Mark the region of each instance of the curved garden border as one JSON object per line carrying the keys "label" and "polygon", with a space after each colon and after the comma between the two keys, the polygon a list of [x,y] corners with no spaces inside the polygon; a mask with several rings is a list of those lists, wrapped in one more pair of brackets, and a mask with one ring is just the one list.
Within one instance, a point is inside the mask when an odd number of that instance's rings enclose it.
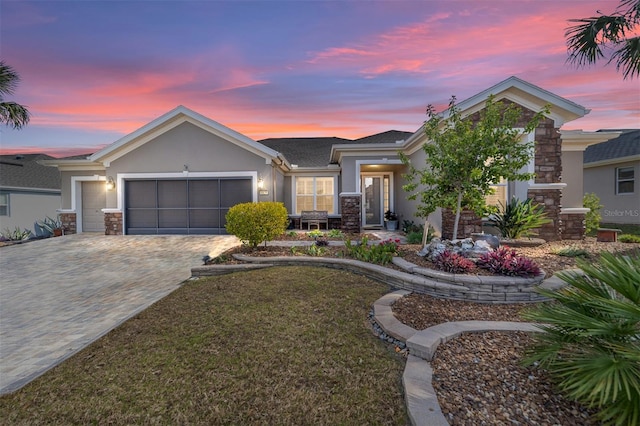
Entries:
{"label": "curved garden border", "polygon": [[473,301],[483,303],[503,303],[538,302],[548,300],[536,292],[537,287],[551,289],[563,287],[566,283],[554,276],[544,280],[544,275],[533,278],[527,278],[452,274],[421,268],[398,257],[393,258],[393,263],[407,272],[400,271],[374,264],[346,258],[338,258],[294,256],[256,257],[234,254],[234,258],[246,263],[227,265],[208,265],[192,268],[192,276],[196,277],[217,275],[250,269],[281,265],[296,265],[319,266],[340,269],[360,274],[389,285],[394,288],[425,294],[440,298],[456,300]]}
{"label": "curved garden border", "polygon": [[388,294],[377,300],[374,304],[374,317],[379,326],[389,335],[400,341],[405,342],[410,354],[407,360],[402,380],[405,392],[405,401],[410,419],[413,425],[428,426],[445,426],[449,425],[441,410],[432,382],[433,371],[429,362],[431,361],[439,344],[444,343],[466,332],[511,331],[542,332],[540,328],[532,323],[522,322],[494,321],[461,321],[444,323],[418,331],[402,323],[396,319],[392,312],[392,306],[395,301],[410,293],[402,289]]}

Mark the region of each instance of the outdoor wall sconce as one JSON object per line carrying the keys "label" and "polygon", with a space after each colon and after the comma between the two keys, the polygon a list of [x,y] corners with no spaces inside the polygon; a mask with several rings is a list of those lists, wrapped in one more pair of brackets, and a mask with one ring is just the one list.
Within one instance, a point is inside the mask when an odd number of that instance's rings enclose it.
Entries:
{"label": "outdoor wall sconce", "polygon": [[264,179],[261,177],[259,177],[257,182],[258,188],[259,189],[264,189],[265,183],[264,184]]}
{"label": "outdoor wall sconce", "polygon": [[110,191],[115,189],[115,184],[114,179],[110,176],[107,181],[106,184],[106,189]]}

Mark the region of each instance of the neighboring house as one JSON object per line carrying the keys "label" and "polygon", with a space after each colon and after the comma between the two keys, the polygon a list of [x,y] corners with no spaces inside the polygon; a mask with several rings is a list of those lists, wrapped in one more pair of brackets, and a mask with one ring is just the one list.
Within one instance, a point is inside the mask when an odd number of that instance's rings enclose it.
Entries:
{"label": "neighboring house", "polygon": [[[225,214],[232,205],[242,202],[278,201],[284,203],[295,222],[303,209],[328,210],[332,226],[339,226],[347,232],[358,232],[364,227],[381,227],[385,210],[397,211],[401,219],[415,220],[416,203],[408,200],[402,188],[407,169],[397,154],[402,150],[416,165],[424,162],[423,144],[428,142],[421,127],[415,132],[390,131],[355,140],[323,138],[268,139],[258,142],[183,106],[179,106],[139,129],[84,159],[47,160],[42,163],[58,167],[62,177],[62,219],[69,232],[101,231],[110,234],[208,234],[224,232]],[[458,104],[462,113],[471,116],[481,110],[490,93],[500,100],[518,104],[523,108],[525,120],[548,104],[552,107],[549,115],[532,134],[523,135],[523,140],[536,140],[535,156],[526,169],[538,173],[534,182],[500,182],[497,186],[503,199],[513,196],[530,197],[545,205],[552,222],[541,230],[541,237],[551,240],[562,237],[581,238],[585,211],[582,207],[582,152],[586,146],[615,137],[615,133],[564,132],[559,129],[567,122],[581,118],[589,112],[583,107],[515,77],[510,78]],[[436,211],[429,219],[431,224],[446,235],[449,225],[446,212]],[[573,181],[560,181],[563,166],[580,171],[569,175]],[[463,234],[474,227],[467,226],[463,221]]]}
{"label": "neighboring house", "polygon": [[46,216],[53,218],[57,217],[57,211],[61,206],[61,184],[60,173],[57,169],[41,165],[37,161],[44,160],[52,160],[53,157],[43,154],[20,154],[16,155],[0,155],[0,232],[4,232],[8,227],[11,231],[17,227],[34,231],[34,222],[44,220]]}
{"label": "neighboring house", "polygon": [[616,131],[622,133],[617,137],[605,142],[590,146],[584,151],[584,192],[597,194],[603,207],[600,211],[602,223],[636,224],[640,225],[640,129],[628,129],[626,130],[607,130],[607,132]]}

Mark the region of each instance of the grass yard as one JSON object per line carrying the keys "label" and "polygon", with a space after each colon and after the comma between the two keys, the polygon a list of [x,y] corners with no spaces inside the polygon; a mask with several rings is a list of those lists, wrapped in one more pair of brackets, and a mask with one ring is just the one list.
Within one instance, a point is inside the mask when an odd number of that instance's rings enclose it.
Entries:
{"label": "grass yard", "polygon": [[367,315],[374,301],[389,290],[386,286],[357,275],[325,268],[278,267],[192,281],[17,392],[0,397],[0,416],[5,424],[368,424],[407,424],[401,384],[404,360],[373,336],[368,327]]}

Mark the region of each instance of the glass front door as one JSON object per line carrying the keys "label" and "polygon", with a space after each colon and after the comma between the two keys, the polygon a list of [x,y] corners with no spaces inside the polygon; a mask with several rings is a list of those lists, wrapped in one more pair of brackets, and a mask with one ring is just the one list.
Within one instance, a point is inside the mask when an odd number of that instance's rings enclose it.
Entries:
{"label": "glass front door", "polygon": [[383,205],[384,201],[383,192],[383,176],[362,176],[362,192],[364,195],[363,199],[364,203],[363,208],[363,226],[383,226]]}

